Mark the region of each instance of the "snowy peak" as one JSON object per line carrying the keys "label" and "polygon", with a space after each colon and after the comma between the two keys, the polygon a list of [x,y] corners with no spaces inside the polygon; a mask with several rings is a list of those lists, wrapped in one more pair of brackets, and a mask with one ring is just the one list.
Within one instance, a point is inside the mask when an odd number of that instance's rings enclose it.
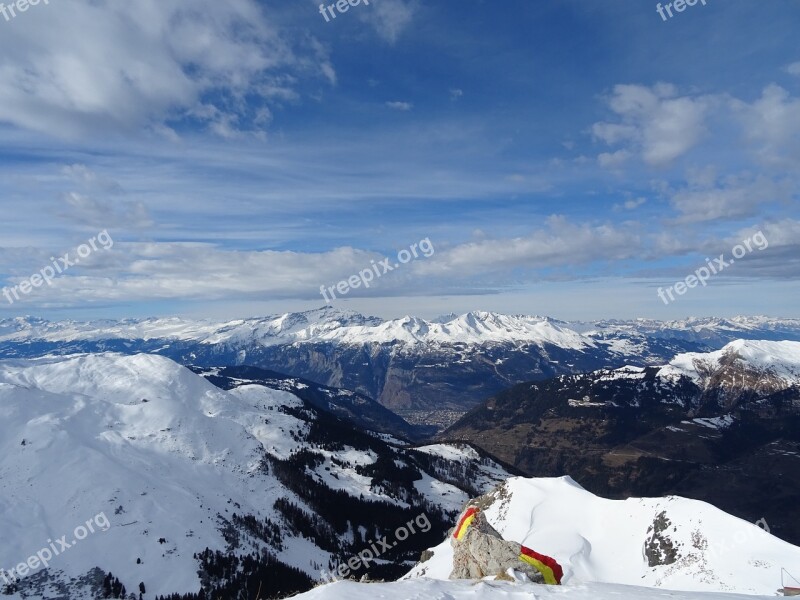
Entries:
{"label": "snowy peak", "polygon": [[28,340],[63,341],[118,339],[131,340],[151,340],[155,339],[191,341],[206,343],[263,342],[261,343],[304,341],[331,330],[352,326],[382,323],[380,319],[364,316],[352,311],[344,311],[328,307],[314,310],[296,313],[288,313],[261,318],[241,319],[224,322],[175,318],[126,319],[118,321],[105,320],[85,322],[71,321],[54,322],[28,317],[0,321],[0,341]]}
{"label": "snowy peak", "polygon": [[[781,566],[800,562],[800,549],[768,534],[769,524],[761,519],[756,525],[734,517],[706,503],[674,496],[662,498],[630,498],[626,500],[610,500],[593,495],[568,477],[531,479],[512,478],[487,495],[470,502],[480,507],[491,525],[507,540],[516,542],[556,559],[564,570],[564,594],[589,582],[631,585],[700,592],[723,591],[751,594],[773,595],[781,581]],[[453,548],[449,539],[432,549],[433,556],[415,567],[404,579],[411,580],[422,577],[447,580],[453,568]],[[539,586],[527,588],[537,596]]]}
{"label": "snowy peak", "polygon": [[393,343],[398,342],[409,345],[447,345],[518,344],[555,345],[564,348],[577,349],[595,346],[593,341],[559,323],[546,318],[502,315],[496,313],[475,311],[443,321],[439,320],[429,321],[409,316],[384,322],[376,326],[348,326],[335,330],[330,330],[319,336],[322,340],[347,344]]}
{"label": "snowy peak", "polygon": [[715,374],[725,370],[759,374],[761,377],[783,382],[788,385],[800,385],[800,342],[785,341],[745,340],[739,339],[728,344],[718,351],[707,353],[687,353],[676,356],[668,366],[676,372],[684,374],[698,381],[708,382]]}
{"label": "snowy peak", "polygon": [[299,313],[287,313],[278,316],[234,321],[220,326],[217,330],[200,341],[207,344],[251,342],[264,345],[283,343],[306,342],[318,339],[327,339],[330,333],[345,328],[353,327],[376,326],[382,323],[380,319],[364,316],[352,311],[343,311],[327,307]]}
{"label": "snowy peak", "polygon": [[800,340],[800,321],[749,317],[730,319],[691,319],[666,323],[646,320],[570,323],[543,317],[477,311],[430,320],[407,316],[389,321],[329,307],[310,311],[223,322],[159,319],[59,323],[29,319],[0,321],[0,355],[21,358],[91,352],[156,353],[170,357],[181,364],[211,367],[223,365],[252,365],[363,394],[394,411],[413,411],[404,415],[411,419],[428,419],[426,411],[437,411],[435,418],[423,422],[450,425],[456,412],[466,411],[492,395],[521,382],[626,365],[644,366],[663,365],[680,353],[716,351],[735,339]]}
{"label": "snowy peak", "polygon": [[787,414],[800,412],[800,342],[784,341],[735,340],[717,351],[708,353],[687,353],[676,356],[669,364],[657,373],[665,382],[682,377],[688,378],[703,391],[701,406],[731,410],[743,405],[762,411],[778,405],[784,406]]}
{"label": "snowy peak", "polygon": [[[761,397],[800,386],[800,342],[790,341],[750,340],[739,339],[729,343],[719,350],[710,352],[694,352],[677,354],[666,366],[658,368],[643,368],[629,365],[615,369],[604,369],[591,374],[574,376],[578,378],[590,377],[602,383],[628,381],[645,383],[654,377],[677,400],[677,393],[671,388],[683,378],[691,382],[700,393],[723,389],[729,394],[736,391],[750,399]],[[645,385],[640,392],[640,396],[649,388]]]}
{"label": "snowy peak", "polygon": [[455,318],[442,324],[441,336],[452,342],[480,343],[480,340],[502,342],[546,344],[575,349],[595,346],[594,342],[571,329],[565,324],[548,318],[517,315],[512,316],[489,312],[475,311]]}
{"label": "snowy peak", "polygon": [[189,396],[190,392],[202,395],[218,391],[214,386],[199,380],[189,370],[162,356],[143,354],[132,355],[112,354],[86,354],[67,357],[50,357],[20,361],[0,361],[0,382],[27,388],[40,389],[54,394],[67,393],[77,393],[89,396],[101,396],[111,402],[130,403],[147,397],[171,400],[175,398],[175,385]]}
{"label": "snowy peak", "polygon": [[[398,576],[413,563],[421,550],[437,541],[468,496],[485,492],[510,474],[475,449],[450,446],[414,449],[392,436],[361,429],[289,391],[272,389],[234,370],[218,367],[216,377],[229,381],[226,389],[162,356],[103,353],[0,362],[0,568],[8,570],[64,534],[70,549],[49,566],[19,580],[18,594],[0,578],[0,593],[13,598],[95,598],[87,573],[113,573],[131,591],[144,581],[150,596],[195,593],[203,586],[206,597],[235,597],[255,571],[268,565],[273,578],[268,597],[309,589],[325,567],[345,560],[362,547],[362,535],[388,536],[401,523],[426,511],[431,529],[388,555],[381,574]],[[74,544],[69,541],[76,527],[102,512],[111,526]],[[344,399],[331,396],[330,403],[342,405]],[[302,390],[304,383],[295,381],[290,389]]]}
{"label": "snowy peak", "polygon": [[0,320],[0,342],[33,341],[67,342],[82,340],[156,340],[189,341],[206,344],[255,344],[264,346],[299,343],[380,344],[392,343],[411,344],[548,344],[575,349],[595,347],[602,340],[622,336],[647,336],[709,342],[728,341],[737,337],[761,337],[765,339],[800,339],[800,320],[751,317],[689,319],[663,322],[641,319],[630,321],[601,321],[594,323],[570,323],[542,317],[478,311],[426,320],[411,316],[390,320],[364,316],[355,312],[325,307],[309,311],[222,322],[176,318],[156,318],[137,320],[78,322],[74,321],[52,322],[31,317]]}

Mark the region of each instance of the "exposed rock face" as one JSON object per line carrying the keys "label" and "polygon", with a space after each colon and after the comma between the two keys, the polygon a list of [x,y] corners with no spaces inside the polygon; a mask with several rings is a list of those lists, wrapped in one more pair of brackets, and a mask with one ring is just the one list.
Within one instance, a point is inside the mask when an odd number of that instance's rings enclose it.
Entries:
{"label": "exposed rock face", "polygon": [[662,511],[655,517],[653,522],[648,529],[648,537],[645,542],[644,548],[644,552],[648,560],[648,566],[653,567],[659,565],[669,565],[675,563],[678,557],[678,552],[673,542],[669,537],[668,530],[672,524],[666,515],[666,511]]}
{"label": "exposed rock face", "polygon": [[499,533],[489,524],[482,512],[478,511],[469,527],[460,539],[451,536],[451,543],[454,549],[453,568],[450,579],[478,579],[488,576],[505,577],[509,568],[526,574],[531,581],[544,584],[544,578],[538,570],[519,559],[521,547],[520,543],[503,540]]}

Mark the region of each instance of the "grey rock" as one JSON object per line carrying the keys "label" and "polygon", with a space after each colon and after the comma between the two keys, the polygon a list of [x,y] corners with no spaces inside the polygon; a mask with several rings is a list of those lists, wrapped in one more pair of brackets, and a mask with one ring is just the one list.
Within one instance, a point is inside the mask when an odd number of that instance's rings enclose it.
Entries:
{"label": "grey rock", "polygon": [[449,579],[478,579],[489,576],[505,577],[509,568],[527,575],[530,580],[536,583],[544,583],[544,578],[538,570],[519,559],[521,544],[504,540],[498,532],[488,523],[483,512],[479,511],[464,536],[458,540],[451,536],[450,540],[454,550],[453,569]]}

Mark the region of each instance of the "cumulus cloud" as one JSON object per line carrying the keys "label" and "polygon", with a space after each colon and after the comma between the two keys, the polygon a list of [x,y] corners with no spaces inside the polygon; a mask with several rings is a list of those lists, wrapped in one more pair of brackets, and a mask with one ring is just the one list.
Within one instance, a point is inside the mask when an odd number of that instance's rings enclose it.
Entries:
{"label": "cumulus cloud", "polygon": [[550,216],[545,223],[545,227],[536,230],[527,236],[508,239],[485,239],[463,244],[441,251],[437,251],[436,260],[419,264],[419,272],[424,273],[448,273],[477,274],[490,270],[526,267],[533,269],[543,269],[569,265],[573,266],[589,264],[596,261],[625,259],[637,255],[642,241],[632,228],[611,226],[606,224],[597,225],[572,223],[562,216]]}
{"label": "cumulus cloud", "polygon": [[413,19],[416,9],[415,2],[406,0],[375,0],[359,12],[362,19],[371,25],[386,42],[394,44]]}
{"label": "cumulus cloud", "polygon": [[70,138],[90,132],[114,133],[149,127],[157,131],[175,131],[168,124],[190,119],[209,124],[210,129],[225,137],[235,129],[257,129],[256,122],[270,102],[295,96],[294,78],[307,75],[332,80],[336,78],[323,47],[310,38],[287,41],[269,21],[255,0],[231,0],[221,3],[215,0],[138,0],[134,3],[84,0],[74,0],[67,4],[53,3],[28,12],[4,30],[0,45],[0,122]]}
{"label": "cumulus cloud", "polygon": [[[346,247],[323,253],[306,253],[286,251],[240,251],[225,249],[209,243],[154,242],[124,242],[116,239],[113,249],[92,256],[91,263],[77,265],[55,280],[50,287],[41,289],[26,298],[26,303],[48,305],[75,305],[88,302],[137,301],[160,299],[229,299],[246,297],[275,298],[298,297],[314,297],[323,283],[331,284],[370,266],[370,261],[382,258],[378,254]],[[16,259],[24,258],[24,264],[18,264],[17,276],[21,279],[46,262],[46,252],[33,253],[29,250],[24,254],[16,250]],[[0,258],[10,258],[4,255],[14,249],[1,249]],[[386,276],[385,285],[392,286],[392,278]],[[12,285],[17,281],[17,277],[7,280]]]}
{"label": "cumulus cloud", "polygon": [[[602,274],[598,265],[612,265],[616,275],[623,275],[625,265],[633,259],[655,260],[727,251],[731,246],[761,229],[769,241],[769,252],[754,253],[747,266],[737,270],[736,276],[800,275],[799,221],[789,219],[756,225],[724,237],[703,236],[699,238],[684,230],[647,235],[638,222],[617,225],[573,222],[562,216],[552,216],[529,235],[510,238],[489,238],[481,231],[474,232],[472,241],[450,246],[431,240],[436,249],[435,255],[405,264],[378,279],[369,290],[354,289],[349,296],[405,297],[412,291],[428,294],[489,293],[522,284],[551,279],[582,280]],[[47,307],[79,306],[83,304],[162,300],[255,300],[291,299],[320,300],[320,285],[331,286],[382,260],[382,253],[347,246],[320,253],[270,250],[249,251],[226,248],[210,243],[162,242],[126,242],[112,231],[115,242],[111,250],[99,252],[53,281],[53,285],[25,297],[25,305]],[[0,248],[0,261],[14,264],[13,274],[3,285],[14,285],[47,263],[54,250],[33,250],[29,248]],[[654,268],[648,275],[662,273],[664,268]],[[629,201],[639,205],[642,198]]]}
{"label": "cumulus cloud", "polygon": [[617,121],[596,122],[591,129],[594,138],[610,145],[624,144],[625,148],[612,154],[604,153],[598,159],[601,165],[609,167],[617,166],[622,158],[627,158],[627,152],[635,152],[646,163],[655,166],[667,165],[697,145],[706,132],[705,120],[711,104],[710,97],[679,96],[674,85],[660,83],[650,87],[639,85],[616,85],[607,101],[609,107],[618,117]]}
{"label": "cumulus cloud", "polygon": [[735,275],[746,277],[755,277],[763,280],[773,278],[783,281],[800,277],[800,221],[788,218],[778,220],[763,222],[741,229],[726,239],[726,247],[731,248],[747,239],[751,239],[753,235],[760,231],[767,243],[767,248],[762,247],[746,255],[745,260],[737,261]]}
{"label": "cumulus cloud", "polygon": [[[32,305],[78,305],[83,303],[177,299],[183,300],[248,298],[319,298],[320,285],[331,285],[381,261],[383,255],[369,250],[341,247],[322,253],[266,250],[246,251],[225,248],[209,243],[163,242],[128,242],[115,235],[115,243],[112,249],[92,257],[92,261],[78,265],[53,282],[52,286],[26,298]],[[640,240],[633,228],[626,229],[609,226],[572,223],[563,217],[553,215],[544,226],[524,238],[492,239],[477,235],[474,241],[443,249],[431,238],[436,254],[402,265],[379,279],[367,293],[398,297],[413,289],[456,291],[464,288],[466,281],[473,281],[467,288],[475,292],[474,278],[480,275],[489,287],[506,285],[515,278],[514,268],[524,267],[538,273],[555,268],[569,268],[604,260],[616,260],[636,256],[640,250]],[[24,252],[0,248],[0,259],[10,259],[9,252],[16,252],[16,271],[6,284],[12,285],[47,262],[48,251]],[[352,295],[363,295],[363,289]]]}
{"label": "cumulus cloud", "polygon": [[[741,136],[744,142],[736,151],[754,156],[764,164],[781,167],[796,166],[800,160],[800,98],[776,84],[770,84],[763,89],[760,97],[750,102],[723,94],[699,96],[679,95],[675,85],[661,83],[650,87],[639,85],[616,85],[606,101],[610,110],[617,115],[617,119],[597,122],[590,127],[592,138],[616,149],[599,153],[597,159],[599,165],[608,169],[618,169],[636,156],[649,165],[657,167],[668,165],[687,153],[707,138],[730,149],[728,138]],[[800,71],[800,63],[793,63],[787,67],[788,72]]]}
{"label": "cumulus cloud", "polygon": [[118,182],[111,178],[100,175],[85,164],[75,163],[60,168],[60,174],[67,183],[71,189],[61,195],[62,201],[55,214],[67,221],[99,229],[112,228],[135,229],[150,227],[155,223],[144,202],[124,199],[126,192]]}
{"label": "cumulus cloud", "polygon": [[640,197],[635,199],[630,199],[622,203],[614,204],[613,209],[618,211],[621,210],[634,210],[645,204],[647,202],[646,198]]}
{"label": "cumulus cloud", "polygon": [[621,166],[631,157],[631,153],[626,150],[618,150],[611,153],[600,153],[597,158],[599,166],[609,169],[613,169]]}
{"label": "cumulus cloud", "polygon": [[791,96],[787,90],[775,84],[771,84],[764,89],[760,98],[751,103],[735,99],[731,101],[732,109],[742,126],[746,140],[752,144],[758,157],[768,163],[779,165],[797,165],[800,161],[800,98]]}
{"label": "cumulus cloud", "polygon": [[691,178],[684,188],[673,193],[670,199],[671,205],[679,212],[678,223],[688,223],[715,220],[732,220],[755,216],[765,205],[779,201],[788,201],[791,197],[791,190],[787,184],[777,183],[764,176],[753,176],[748,174],[732,175],[721,178],[717,178],[706,170]]}

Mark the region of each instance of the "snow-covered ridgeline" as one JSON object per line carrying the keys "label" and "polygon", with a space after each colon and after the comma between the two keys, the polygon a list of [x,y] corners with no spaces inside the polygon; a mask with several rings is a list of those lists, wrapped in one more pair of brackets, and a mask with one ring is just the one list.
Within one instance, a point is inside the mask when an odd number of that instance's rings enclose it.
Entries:
{"label": "snow-covered ridgeline", "polygon": [[800,339],[800,320],[760,317],[710,318],[663,322],[641,319],[629,321],[566,322],[538,316],[510,315],[480,311],[428,320],[409,316],[391,320],[367,317],[354,312],[325,308],[304,312],[221,322],[175,318],[158,318],[135,320],[80,322],[72,321],[54,322],[33,318],[0,319],[0,342],[34,340],[54,342],[108,340],[164,340],[216,344],[256,344],[264,346],[316,342],[343,344],[401,343],[410,345],[423,344],[547,344],[570,349],[590,349],[601,343],[624,345],[620,338],[653,337],[677,337],[700,341],[721,336],[731,340],[737,337],[751,338],[762,332],[771,339],[782,332],[791,338]]}

